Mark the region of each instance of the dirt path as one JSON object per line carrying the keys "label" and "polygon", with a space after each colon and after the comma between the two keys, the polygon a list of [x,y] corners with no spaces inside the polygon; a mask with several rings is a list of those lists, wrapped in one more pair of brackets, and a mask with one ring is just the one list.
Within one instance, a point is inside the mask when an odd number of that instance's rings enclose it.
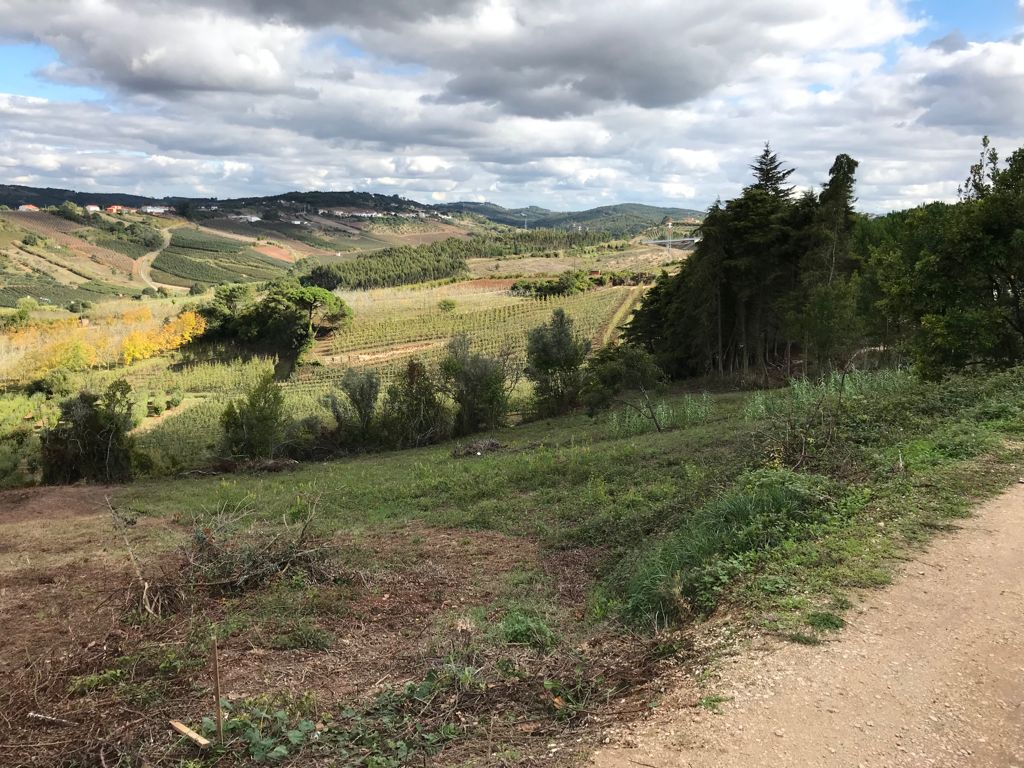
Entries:
{"label": "dirt path", "polygon": [[[837,768],[900,766],[1024,768],[1024,484],[985,505],[956,533],[941,538],[906,568],[894,587],[870,596],[835,641],[823,646],[771,645],[722,661],[704,689],[677,690],[663,701],[656,715],[593,756],[593,768],[673,767],[704,768],[810,766]],[[718,715],[691,706],[702,694],[730,697]]]}
{"label": "dirt path", "polygon": [[166,248],[170,245],[171,237],[169,230],[165,229],[160,231],[164,241],[161,247],[142,256],[135,261],[134,271],[146,286],[154,290],[158,290],[163,287],[176,292],[187,291],[180,286],[176,286],[155,282],[151,276],[151,270],[153,263],[158,255]]}

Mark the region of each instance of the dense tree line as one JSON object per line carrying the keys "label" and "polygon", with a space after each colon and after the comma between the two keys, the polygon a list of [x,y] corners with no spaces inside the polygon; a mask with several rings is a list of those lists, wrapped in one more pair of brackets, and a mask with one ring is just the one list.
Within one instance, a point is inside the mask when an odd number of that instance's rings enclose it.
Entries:
{"label": "dense tree line", "polygon": [[305,284],[333,290],[338,288],[361,289],[385,287],[458,277],[467,271],[467,258],[499,258],[536,253],[579,249],[606,243],[609,237],[604,233],[549,230],[519,230],[493,234],[475,235],[467,239],[453,238],[418,246],[392,247],[360,255],[349,261],[313,266],[299,279]]}
{"label": "dense tree line", "polygon": [[476,234],[466,241],[467,257],[499,258],[561,251],[580,250],[606,244],[614,238],[606,232],[596,231],[572,231],[549,229],[518,230],[496,233]]}
{"label": "dense tree line", "polygon": [[879,314],[886,324],[874,332],[882,342],[901,345],[925,374],[933,377],[959,369],[1008,367],[1024,360],[1024,149],[1017,149],[1004,165],[986,137],[978,163],[972,167],[956,204],[936,203],[862,222],[857,233],[856,252],[870,265]]}
{"label": "dense tree line", "polygon": [[850,256],[850,239],[856,220],[853,210],[856,161],[846,155],[837,156],[821,194],[809,192],[795,198],[788,180],[792,173],[767,146],[753,164],[754,182],[737,198],[711,207],[702,227],[703,240],[675,276],[661,276],[630,323],[627,338],[651,350],[668,373],[676,375],[768,373],[769,368],[793,370],[797,356],[809,356],[813,365],[823,367],[836,363],[858,343],[855,319],[858,295],[856,265]]}
{"label": "dense tree line", "polygon": [[712,206],[702,227],[703,239],[677,275],[660,277],[629,325],[626,337],[653,352],[666,371],[675,376],[813,374],[845,367],[881,353],[911,361],[928,377],[970,367],[1011,365],[1024,360],[1024,150],[1017,150],[1004,165],[985,138],[980,161],[973,166],[956,204],[934,203],[880,217],[860,216],[853,211],[856,161],[844,154],[837,156],[821,192],[795,196],[787,182],[791,172],[767,146],[752,167],[755,181],[736,199]]}
{"label": "dense tree line", "polygon": [[369,253],[348,261],[314,266],[299,278],[303,285],[333,290],[341,288],[350,289],[366,289],[386,287],[453,278],[463,274],[468,270],[461,240],[450,239],[431,244],[414,247],[395,247]]}

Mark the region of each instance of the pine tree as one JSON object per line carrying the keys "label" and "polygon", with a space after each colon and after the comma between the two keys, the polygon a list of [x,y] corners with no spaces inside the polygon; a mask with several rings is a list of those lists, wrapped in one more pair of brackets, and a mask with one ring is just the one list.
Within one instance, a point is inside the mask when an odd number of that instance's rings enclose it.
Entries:
{"label": "pine tree", "polygon": [[766,142],[761,154],[750,167],[754,174],[756,180],[752,187],[763,191],[774,197],[789,199],[794,190],[794,186],[786,186],[787,181],[795,169],[783,169],[783,162],[779,159],[778,155],[771,150],[770,143]]}

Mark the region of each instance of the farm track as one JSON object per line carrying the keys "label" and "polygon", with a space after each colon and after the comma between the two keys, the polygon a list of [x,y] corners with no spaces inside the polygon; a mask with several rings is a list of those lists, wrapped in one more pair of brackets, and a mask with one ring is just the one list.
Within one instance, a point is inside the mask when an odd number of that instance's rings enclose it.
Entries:
{"label": "farm track", "polygon": [[151,278],[151,270],[153,263],[159,254],[170,245],[171,237],[170,229],[161,229],[161,235],[163,239],[163,243],[161,247],[144,255],[135,261],[133,267],[133,275],[137,277],[148,287],[154,290],[164,287],[170,290],[182,290],[180,286],[175,286],[158,283]]}
{"label": "farm track", "polygon": [[[631,768],[635,766],[705,768],[746,768],[750,766],[842,768],[880,767],[1003,768],[1024,765],[1024,628],[1020,620],[1024,601],[1024,485],[1019,485],[983,506],[954,533],[938,541],[906,566],[894,587],[871,595],[851,616],[839,639],[821,646],[770,643],[719,662],[703,691],[687,681],[666,699],[653,719],[620,736],[618,745],[596,754],[591,768]],[[691,703],[706,694],[725,697],[721,715],[709,713]]]}
{"label": "farm track", "polygon": [[624,322],[643,296],[644,290],[640,285],[631,289],[624,299],[622,303],[611,318],[608,324],[601,334],[599,339],[595,339],[596,346],[602,347],[608,344],[616,338],[618,329]]}

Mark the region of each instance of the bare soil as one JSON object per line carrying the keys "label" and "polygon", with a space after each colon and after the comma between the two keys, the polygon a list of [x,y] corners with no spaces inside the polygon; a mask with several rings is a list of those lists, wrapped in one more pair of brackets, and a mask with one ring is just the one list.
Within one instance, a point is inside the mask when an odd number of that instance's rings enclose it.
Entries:
{"label": "bare soil", "polygon": [[[1024,766],[1024,534],[1024,484],[984,505],[954,533],[939,539],[905,568],[894,587],[870,595],[848,618],[848,626],[833,641],[818,647],[762,641],[716,664],[702,687],[687,678],[678,680],[651,720],[608,735],[610,745],[592,757],[592,768],[675,767],[819,766],[823,768],[891,767],[1006,768]],[[704,696],[725,697],[719,715],[694,706]]]}
{"label": "bare soil", "polygon": [[292,252],[278,245],[266,244],[253,246],[253,250],[263,255],[288,263],[293,263],[296,259]]}
{"label": "bare soil", "polygon": [[[507,594],[513,573],[545,572],[570,623],[584,622],[583,608],[601,551],[583,549],[549,553],[529,540],[488,532],[438,529],[411,522],[389,529],[337,535],[329,541],[344,575],[339,583],[282,592],[284,601],[315,599],[319,609],[308,618],[332,638],[327,650],[275,650],[268,640],[276,618],[287,619],[291,605],[274,603],[274,584],[238,598],[205,597],[158,621],[144,620],[127,605],[136,579],[123,541],[112,525],[107,501],[115,490],[103,487],[37,488],[0,495],[0,766],[116,765],[178,766],[194,749],[168,731],[172,717],[195,725],[211,711],[207,658],[177,674],[148,671],[144,660],[123,675],[128,687],[104,686],[83,695],[70,692],[72,681],[116,668],[151,651],[188,653],[196,627],[243,615],[257,620],[223,639],[220,650],[224,697],[233,700],[268,693],[313,696],[323,709],[372,700],[380,691],[420,680],[451,654],[483,669],[495,666],[481,632],[502,617],[493,600]],[[516,663],[521,673],[455,700],[456,711],[434,717],[454,717],[467,732],[431,761],[438,765],[488,764],[491,745],[515,750],[514,765],[577,764],[602,728],[645,707],[646,685],[663,663],[644,642],[606,632],[588,635],[586,642],[563,653],[538,653],[527,647],[504,646],[497,652]],[[177,578],[175,551],[189,531],[171,521],[143,517],[126,530],[148,580]],[[545,679],[571,680],[582,673],[615,687],[616,699],[594,701],[568,719],[559,714],[560,703],[545,689]],[[483,626],[464,622],[468,610],[491,610]],[[30,712],[57,718],[62,722],[41,720]],[[321,764],[301,759],[295,765]]]}

